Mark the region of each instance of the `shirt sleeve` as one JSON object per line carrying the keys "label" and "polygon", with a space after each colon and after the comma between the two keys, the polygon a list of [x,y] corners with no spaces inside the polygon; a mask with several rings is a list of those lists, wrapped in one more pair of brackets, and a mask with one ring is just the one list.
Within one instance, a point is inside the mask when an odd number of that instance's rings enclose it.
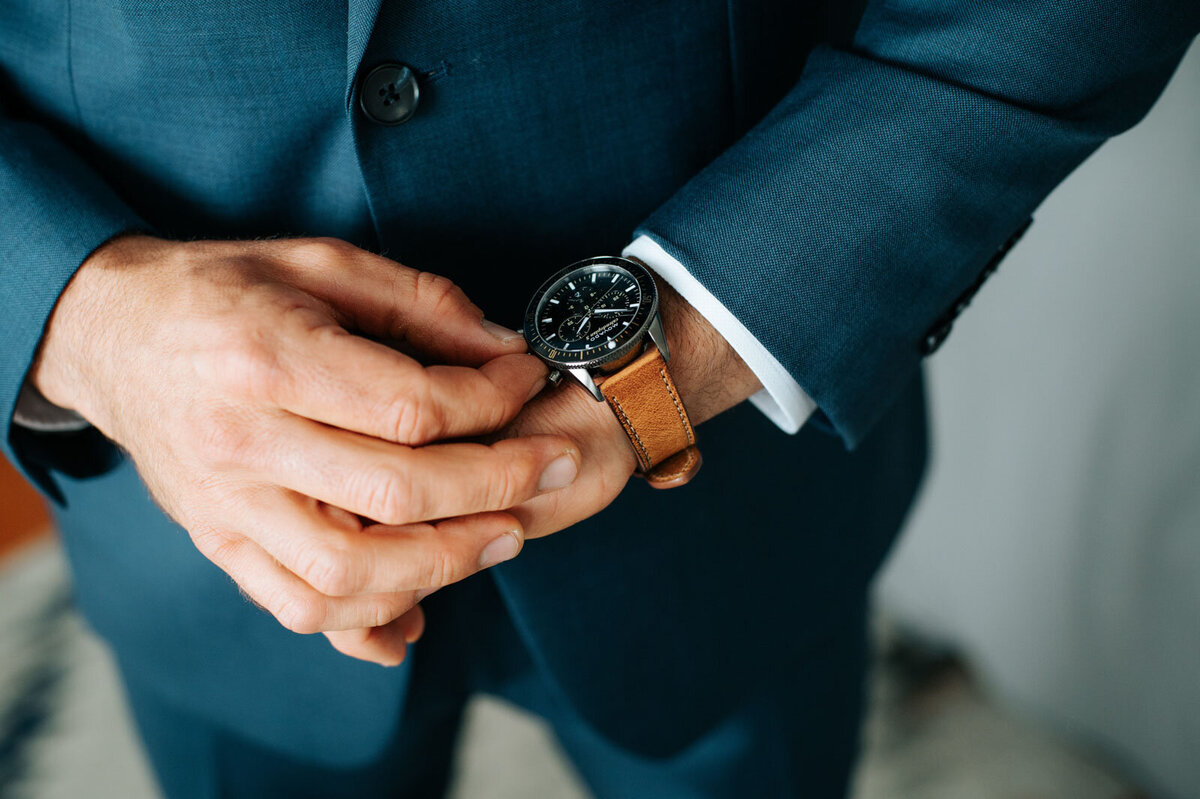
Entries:
{"label": "shirt sleeve", "polygon": [[639,259],[684,298],[727,342],[758,378],[763,388],[749,398],[750,402],[783,431],[790,434],[796,433],[816,409],[816,405],[784,367],[732,312],[728,310],[699,280],[649,236],[643,235],[636,238],[624,251],[624,255]]}

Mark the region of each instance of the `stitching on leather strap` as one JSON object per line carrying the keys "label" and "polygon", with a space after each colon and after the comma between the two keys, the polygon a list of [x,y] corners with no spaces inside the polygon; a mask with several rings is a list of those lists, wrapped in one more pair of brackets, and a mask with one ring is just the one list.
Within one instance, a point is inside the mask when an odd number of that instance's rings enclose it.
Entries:
{"label": "stitching on leather strap", "polygon": [[695,441],[693,432],[682,406],[681,402],[671,382],[666,373],[664,368],[659,369],[660,376],[669,393],[685,432],[689,445],[694,445]]}
{"label": "stitching on leather strap", "polygon": [[638,447],[640,464],[643,469],[648,469],[652,464],[648,451],[629,418],[621,406],[619,401],[612,395],[607,398],[618,413],[618,417],[626,431],[635,441]]}

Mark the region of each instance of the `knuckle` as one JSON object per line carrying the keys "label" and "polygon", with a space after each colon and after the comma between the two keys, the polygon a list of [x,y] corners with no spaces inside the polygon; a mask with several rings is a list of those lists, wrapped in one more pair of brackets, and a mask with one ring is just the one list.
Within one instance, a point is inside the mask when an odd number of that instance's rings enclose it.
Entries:
{"label": "knuckle", "polygon": [[398,443],[417,445],[431,442],[443,434],[446,421],[443,411],[437,403],[432,401],[426,385],[412,387],[392,401],[384,414],[385,424],[385,433]]}
{"label": "knuckle", "polygon": [[277,382],[279,369],[277,357],[265,340],[266,333],[256,325],[244,325],[236,332],[231,332],[227,341],[217,348],[215,354],[216,367],[211,370],[226,393],[241,397],[255,398],[268,395]]}
{"label": "knuckle", "polygon": [[389,466],[380,466],[367,473],[363,482],[364,488],[362,504],[369,517],[375,521],[391,525],[403,524],[416,519],[423,511],[413,489],[412,484],[407,475],[400,470]]}
{"label": "knuckle", "polygon": [[296,594],[289,594],[280,600],[273,614],[282,626],[295,633],[305,635],[313,634],[321,631],[324,622],[325,614],[322,603],[312,598]]}
{"label": "knuckle", "polygon": [[449,585],[461,578],[459,563],[453,552],[449,549],[437,548],[430,552],[424,562],[419,587],[438,588]]}
{"label": "knuckle", "polygon": [[357,588],[350,558],[347,553],[331,545],[309,545],[301,552],[297,567],[297,574],[316,591],[327,596],[343,596],[354,592]]}
{"label": "knuckle", "polygon": [[509,508],[521,501],[532,470],[532,458],[523,456],[493,470],[490,475],[487,488],[486,504],[489,510]]}
{"label": "knuckle", "polygon": [[533,452],[527,448],[520,448],[506,453],[501,461],[502,465],[495,471],[491,496],[495,500],[494,509],[503,509],[511,507],[533,495],[535,483],[538,477],[539,460]]}
{"label": "knuckle", "polygon": [[192,539],[197,548],[205,557],[218,566],[225,567],[237,561],[241,556],[245,543],[243,539],[213,531],[197,531],[192,533]]}
{"label": "knuckle", "polygon": [[422,403],[414,396],[407,394],[394,399],[388,407],[384,415],[386,434],[394,441],[404,443],[415,443],[418,433],[422,432],[423,420]]}
{"label": "knuckle", "polygon": [[465,293],[451,280],[444,276],[427,272],[420,272],[415,276],[414,299],[416,304],[426,306],[433,315],[440,315],[453,312],[469,304]]}
{"label": "knuckle", "polygon": [[306,266],[319,268],[334,262],[344,260],[353,248],[348,242],[332,237],[316,237],[295,240],[292,244],[291,251],[291,257],[298,262]]}
{"label": "knuckle", "polygon": [[373,628],[381,627],[388,624],[403,613],[407,608],[398,607],[396,603],[385,598],[370,600],[364,609],[363,621],[364,627]]}

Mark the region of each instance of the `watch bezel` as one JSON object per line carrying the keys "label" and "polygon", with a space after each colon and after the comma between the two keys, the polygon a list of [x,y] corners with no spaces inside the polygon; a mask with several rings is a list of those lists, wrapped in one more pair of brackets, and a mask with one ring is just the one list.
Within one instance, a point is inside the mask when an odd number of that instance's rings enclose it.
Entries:
{"label": "watch bezel", "polygon": [[[524,336],[531,352],[546,362],[560,369],[591,369],[623,358],[644,340],[658,311],[658,293],[653,277],[647,268],[633,260],[618,256],[598,256],[575,262],[560,270],[545,280],[534,294],[527,308],[524,323]],[[638,285],[642,299],[637,312],[627,326],[615,338],[605,338],[603,346],[610,341],[617,341],[617,346],[587,357],[592,350],[564,351],[548,344],[537,329],[537,316],[542,300],[554,286],[574,272],[588,273],[589,269],[597,266],[614,266],[630,275]]]}

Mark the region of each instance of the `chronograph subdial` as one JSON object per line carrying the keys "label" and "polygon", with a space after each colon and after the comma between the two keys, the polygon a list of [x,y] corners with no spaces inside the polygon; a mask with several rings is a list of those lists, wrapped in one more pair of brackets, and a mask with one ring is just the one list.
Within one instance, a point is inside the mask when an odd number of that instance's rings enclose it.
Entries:
{"label": "chronograph subdial", "polygon": [[578,314],[567,317],[558,327],[558,337],[565,343],[570,343],[585,340],[590,332],[591,328],[591,317]]}

